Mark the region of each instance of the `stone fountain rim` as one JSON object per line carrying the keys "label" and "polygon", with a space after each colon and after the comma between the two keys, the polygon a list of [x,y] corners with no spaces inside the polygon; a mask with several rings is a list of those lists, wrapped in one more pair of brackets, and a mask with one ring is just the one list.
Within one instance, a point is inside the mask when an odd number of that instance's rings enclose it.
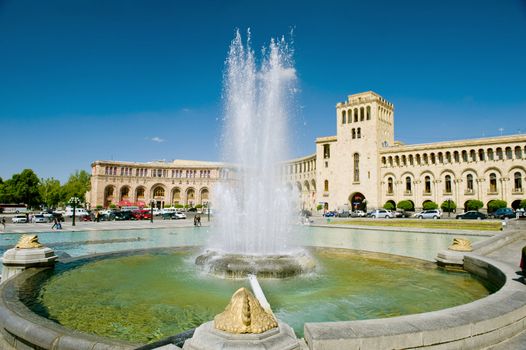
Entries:
{"label": "stone fountain rim", "polygon": [[[356,335],[356,330],[367,328],[372,333],[366,338],[390,339],[394,336],[408,338],[408,334],[413,334],[418,330],[413,326],[407,327],[408,320],[437,320],[439,325],[447,324],[460,313],[478,312],[487,308],[500,310],[501,304],[512,296],[516,296],[520,289],[520,295],[525,295],[520,302],[515,301],[516,308],[512,310],[502,310],[489,319],[482,320],[487,327],[491,324],[501,324],[503,319],[509,318],[508,314],[519,315],[526,317],[526,299],[525,286],[511,285],[511,268],[499,262],[473,254],[466,254],[467,258],[473,261],[473,266],[485,265],[488,269],[492,269],[503,276],[503,286],[494,293],[484,298],[465,304],[445,309],[425,313],[388,318],[357,321],[345,321],[320,323],[310,322],[304,324],[306,341],[311,345],[315,343],[331,341],[331,335],[336,335],[341,341],[352,341],[356,340],[353,335],[350,340],[341,337],[343,333]],[[67,350],[75,350],[79,348],[79,344],[90,344],[102,350],[119,349],[125,350],[134,349],[141,345],[124,341],[91,335],[67,328],[33,312],[18,298],[18,290],[30,279],[47,270],[46,268],[32,268],[24,271],[0,285],[0,323],[4,337],[8,331],[8,337],[17,337],[46,349]],[[89,255],[80,257],[59,259],[64,263],[86,260],[88,261],[153,252],[166,252],[182,250],[192,250],[201,247],[196,245],[165,248],[138,249]],[[462,324],[447,329],[449,336],[458,334],[459,330],[472,329],[472,325],[468,321],[468,325]],[[357,252],[371,253],[386,256],[395,256],[418,261],[428,264],[433,264],[426,260],[410,257],[383,253],[355,250]],[[314,247],[314,249],[325,249],[348,251],[353,249],[324,247]],[[394,325],[392,329],[383,326],[371,331],[375,325],[384,325],[387,323]],[[396,332],[401,325],[405,326],[402,331]],[[499,318],[497,323],[492,321]]]}

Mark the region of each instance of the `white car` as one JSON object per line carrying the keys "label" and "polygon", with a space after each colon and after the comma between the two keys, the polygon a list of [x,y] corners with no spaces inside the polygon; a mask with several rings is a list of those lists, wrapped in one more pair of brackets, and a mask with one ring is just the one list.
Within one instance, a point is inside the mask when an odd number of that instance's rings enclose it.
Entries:
{"label": "white car", "polygon": [[356,210],[350,213],[351,218],[352,217],[366,217],[367,215],[364,211],[360,210]]}
{"label": "white car", "polygon": [[174,219],[186,219],[186,215],[184,213],[177,211],[174,214]]}
{"label": "white car", "polygon": [[[75,208],[75,216],[77,217],[81,217],[87,215],[89,215],[89,212],[85,210],[87,209],[81,208]],[[71,218],[73,215],[73,209],[67,208],[67,209],[64,215]]]}
{"label": "white car", "polygon": [[421,212],[415,214],[415,217],[419,219],[440,219],[442,215],[441,211],[437,209],[432,209],[434,210],[425,210]]}
{"label": "white car", "polygon": [[49,219],[42,214],[37,214],[32,217],[32,222],[35,223],[45,223],[49,222]]}
{"label": "white car", "polygon": [[368,213],[368,216],[374,218],[384,218],[389,219],[393,217],[393,214],[389,211],[385,209],[376,209],[378,210],[374,210]]}
{"label": "white car", "polygon": [[[161,215],[168,214],[175,214],[177,212],[176,208],[163,208],[160,212]],[[154,211],[154,215],[156,215],[155,212],[155,208]]]}
{"label": "white car", "polygon": [[12,220],[13,223],[27,223],[27,217],[24,215],[17,215],[13,217]]}

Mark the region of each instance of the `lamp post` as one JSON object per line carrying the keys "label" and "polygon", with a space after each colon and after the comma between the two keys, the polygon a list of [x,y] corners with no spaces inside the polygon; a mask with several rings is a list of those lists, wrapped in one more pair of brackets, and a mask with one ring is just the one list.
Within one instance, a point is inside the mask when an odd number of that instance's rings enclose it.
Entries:
{"label": "lamp post", "polygon": [[150,209],[151,213],[150,222],[153,223],[154,209],[155,201],[153,200],[151,200],[150,205]]}
{"label": "lamp post", "polygon": [[76,217],[76,206],[81,203],[79,198],[74,196],[70,198],[69,203],[70,204],[73,206],[72,226],[74,226],[76,225],[75,221]]}
{"label": "lamp post", "polygon": [[210,222],[210,202],[205,203],[207,204],[207,212],[208,222]]}

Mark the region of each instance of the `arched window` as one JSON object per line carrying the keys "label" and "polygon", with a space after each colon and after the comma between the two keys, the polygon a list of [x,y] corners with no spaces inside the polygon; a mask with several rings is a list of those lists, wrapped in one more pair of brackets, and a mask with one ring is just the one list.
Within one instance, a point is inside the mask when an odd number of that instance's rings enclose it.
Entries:
{"label": "arched window", "polygon": [[356,107],[354,110],[354,122],[358,122],[358,110]]}
{"label": "arched window", "polygon": [[416,161],[417,165],[421,165],[421,157],[418,153],[416,156]]}
{"label": "arched window", "polygon": [[425,184],[424,191],[426,194],[430,194],[431,192],[431,180],[430,176],[425,176]]}
{"label": "arched window", "polygon": [[450,151],[446,152],[446,161],[447,163],[451,163],[452,159],[451,157],[451,153],[449,152]]}
{"label": "arched window", "polygon": [[360,181],[359,172],[359,154],[357,153],[355,153],[353,157],[354,163],[354,182],[358,182]]}
{"label": "arched window", "polygon": [[456,163],[460,162],[459,153],[458,151],[454,151],[454,160]]}
{"label": "arched window", "polygon": [[357,138],[361,138],[361,128],[357,128]]}
{"label": "arched window", "polygon": [[407,160],[406,155],[403,155],[402,158],[402,166],[406,166],[407,164]]}
{"label": "arched window", "polygon": [[463,162],[467,162],[468,160],[468,155],[466,150],[463,150],[462,153],[462,160]]}
{"label": "arched window", "polygon": [[323,145],[324,149],[324,159],[326,159],[330,158],[330,146],[329,144],[325,144]]}
{"label": "arched window", "polygon": [[156,187],[154,191],[154,197],[164,197],[164,188],[160,187]]}
{"label": "arched window", "polygon": [[479,161],[485,161],[485,154],[483,149],[479,149],[478,152],[479,157]]}
{"label": "arched window", "polygon": [[408,175],[405,179],[405,187],[406,193],[410,194],[412,190],[412,184],[411,179]]}
{"label": "arched window", "polygon": [[467,191],[469,192],[473,192],[473,188],[474,188],[473,184],[474,184],[473,180],[473,176],[472,174],[468,174],[467,177],[467,182],[466,180],[467,187]]}
{"label": "arched window", "polygon": [[344,109],[342,112],[342,124],[346,124],[346,112]]}
{"label": "arched window", "polygon": [[371,108],[372,107],[368,106],[366,108],[366,119],[369,120],[371,119]]}
{"label": "arched window", "polygon": [[475,150],[470,150],[470,160],[473,162],[477,161],[476,160],[476,154]]}
{"label": "arched window", "polygon": [[497,177],[495,173],[491,173],[489,176],[490,180],[490,186],[489,188],[490,192],[495,193],[497,192]]}
{"label": "arched window", "polygon": [[511,147],[506,147],[505,151],[506,157],[507,160],[511,160],[513,159],[513,155]]}
{"label": "arched window", "polygon": [[144,188],[138,188],[136,192],[137,196],[137,200],[143,200],[144,198],[144,192],[145,192]]}
{"label": "arched window", "polygon": [[326,180],[324,182],[324,191],[327,192],[329,191],[329,182],[330,181]]}
{"label": "arched window", "polygon": [[412,167],[414,164],[414,159],[413,155],[409,155],[409,163]]}
{"label": "arched window", "polygon": [[395,164],[398,168],[400,165],[400,158],[399,156],[395,156]]}
{"label": "arched window", "polygon": [[391,177],[389,177],[387,183],[387,193],[389,194],[393,194],[394,190],[393,192],[393,178]]}
{"label": "arched window", "polygon": [[355,139],[356,137],[356,132],[355,128],[352,128],[352,139]]}
{"label": "arched window", "polygon": [[386,158],[384,155],[382,158],[382,164],[385,165],[386,165]]}
{"label": "arched window", "polygon": [[518,159],[522,159],[522,151],[520,146],[516,146],[515,149],[515,158]]}
{"label": "arched window", "polygon": [[432,153],[430,154],[431,164],[435,164],[436,162],[436,158],[434,153]]}
{"label": "arched window", "polygon": [[522,174],[519,172],[515,172],[514,175],[514,191],[517,192],[522,192]]}
{"label": "arched window", "polygon": [[388,160],[390,168],[391,167],[393,167],[393,157],[391,156],[389,156]]}
{"label": "arched window", "polygon": [[439,164],[443,164],[444,162],[443,154],[444,153],[440,152],[438,154],[438,162]]}
{"label": "arched window", "polygon": [[445,192],[447,193],[451,193],[452,191],[452,186],[451,177],[450,175],[446,175],[445,178]]}
{"label": "arched window", "polygon": [[502,147],[501,149],[500,147],[496,149],[496,155],[498,160],[503,160],[503,154]]}
{"label": "arched window", "polygon": [[423,156],[423,163],[424,165],[428,165],[429,164],[428,161],[428,156],[429,155],[425,154]]}
{"label": "arched window", "polygon": [[360,110],[360,121],[364,121],[365,119],[365,114],[364,107],[361,107]]}
{"label": "arched window", "polygon": [[493,161],[494,159],[494,154],[493,149],[489,148],[491,149],[487,149],[487,156],[488,160]]}

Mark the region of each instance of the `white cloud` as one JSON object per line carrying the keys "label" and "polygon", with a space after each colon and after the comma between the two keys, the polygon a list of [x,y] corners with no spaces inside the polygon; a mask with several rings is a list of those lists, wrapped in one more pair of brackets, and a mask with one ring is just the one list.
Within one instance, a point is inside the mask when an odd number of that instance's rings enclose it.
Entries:
{"label": "white cloud", "polygon": [[145,139],[155,142],[160,143],[165,142],[165,139],[163,139],[157,136],[153,137],[150,138],[148,137]]}

